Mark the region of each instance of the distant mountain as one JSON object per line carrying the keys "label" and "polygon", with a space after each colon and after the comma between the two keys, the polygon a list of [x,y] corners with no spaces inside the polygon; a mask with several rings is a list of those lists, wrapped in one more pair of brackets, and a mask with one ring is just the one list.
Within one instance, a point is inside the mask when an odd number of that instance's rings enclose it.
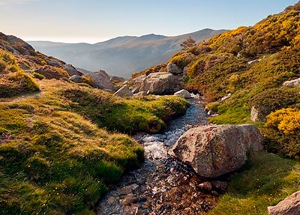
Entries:
{"label": "distant mountain", "polygon": [[76,44],[62,43],[43,41],[28,41],[35,49],[43,53],[62,59],[67,62],[72,64],[77,67],[92,71],[96,71],[100,69],[106,70],[110,74],[128,78],[134,72],[140,71],[156,64],[159,64],[168,60],[173,54],[181,49],[180,44],[190,36],[192,36],[197,42],[201,42],[224,32],[226,30],[220,30],[204,29],[196,32],[177,36],[168,37],[161,35],[150,34],[139,37],[133,36],[126,36],[114,38],[107,41],[94,44],[80,43]]}

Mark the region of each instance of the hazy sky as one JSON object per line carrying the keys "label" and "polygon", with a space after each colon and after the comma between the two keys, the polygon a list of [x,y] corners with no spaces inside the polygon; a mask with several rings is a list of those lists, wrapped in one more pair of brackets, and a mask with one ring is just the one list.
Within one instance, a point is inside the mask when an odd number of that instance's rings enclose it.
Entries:
{"label": "hazy sky", "polygon": [[221,29],[233,29],[241,25],[248,26],[252,25],[271,14],[278,13],[288,6],[295,4],[298,0],[0,0],[0,31],[6,34],[10,34],[15,35],[25,40],[47,40],[67,42],[86,42],[93,43],[120,36],[128,35],[133,36],[138,36],[152,33],[170,36],[188,33],[200,30],[204,28]]}

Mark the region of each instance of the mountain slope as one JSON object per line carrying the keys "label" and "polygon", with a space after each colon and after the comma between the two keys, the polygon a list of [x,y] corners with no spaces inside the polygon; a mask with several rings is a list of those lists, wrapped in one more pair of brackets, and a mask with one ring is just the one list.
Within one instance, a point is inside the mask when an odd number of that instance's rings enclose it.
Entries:
{"label": "mountain slope", "polygon": [[122,176],[123,172],[138,167],[143,160],[143,150],[141,146],[128,136],[119,132],[134,133],[139,131],[152,132],[158,132],[165,128],[167,120],[178,114],[183,114],[188,106],[187,102],[177,97],[145,98],[123,98],[115,96],[111,93],[94,88],[87,83],[73,83],[68,78],[74,73],[81,75],[74,67],[52,57],[47,56],[35,51],[31,46],[15,36],[10,36],[0,33],[0,214],[6,215],[17,214],[27,215],[36,214],[91,214],[98,199],[102,197],[112,184]]}
{"label": "mountain slope", "polygon": [[[299,182],[300,136],[300,27],[300,1],[295,5],[287,8],[281,13],[269,16],[252,27],[240,27],[234,30],[226,32],[187,50],[182,51],[174,55],[169,61],[175,64],[187,73],[183,78],[185,82],[185,88],[203,94],[207,102],[207,108],[214,112],[214,117],[210,117],[210,122],[220,124],[236,124],[253,123],[259,126],[265,138],[266,150],[273,153],[250,154],[251,160],[245,167],[243,172],[234,174],[228,193],[222,197],[216,208],[212,210],[210,214],[253,214],[257,215],[268,214],[267,206],[274,205],[292,193],[300,189]],[[152,72],[166,71],[166,63],[132,75],[135,77]],[[284,159],[277,155],[292,158]]]}
{"label": "mountain slope", "polygon": [[46,54],[57,57],[71,63],[77,67],[92,71],[103,69],[112,75],[122,76],[127,78],[130,77],[131,73],[139,71],[156,64],[166,61],[177,51],[181,49],[180,43],[191,36],[198,42],[211,38],[213,36],[224,32],[224,30],[217,30],[205,29],[200,31],[188,34],[178,36],[170,37],[152,34],[139,37],[126,36],[124,37],[118,37],[104,42],[93,44],[95,45],[81,43],[79,44],[70,44],[30,41],[29,43],[38,50]]}

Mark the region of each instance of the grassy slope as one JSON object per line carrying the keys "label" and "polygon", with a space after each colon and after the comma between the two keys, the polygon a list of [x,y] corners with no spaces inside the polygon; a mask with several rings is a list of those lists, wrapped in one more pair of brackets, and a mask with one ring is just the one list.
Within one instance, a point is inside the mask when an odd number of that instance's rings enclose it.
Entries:
{"label": "grassy slope", "polygon": [[299,179],[300,175],[300,166],[299,162],[293,161],[288,159],[280,158],[278,155],[263,153],[252,154],[251,160],[241,172],[233,175],[228,191],[220,200],[216,208],[215,208],[208,214],[213,215],[231,214],[232,215],[268,215],[267,208],[268,206],[277,204],[281,200],[287,196],[300,189]]}
{"label": "grassy slope", "polygon": [[[156,100],[149,98],[148,100],[128,99],[115,98],[111,94],[84,86],[80,86],[57,80],[43,80],[38,82],[41,90],[40,94],[23,98],[11,98],[1,99],[0,108],[0,214],[26,214],[45,213],[49,214],[80,213],[87,214],[92,206],[108,189],[108,185],[116,180],[127,170],[138,167],[143,158],[143,150],[136,142],[126,135],[114,133],[109,133],[98,126],[105,127],[105,122],[114,127],[116,118],[124,123],[122,125],[131,131],[138,131],[141,127],[131,127],[128,116],[141,115],[147,119],[135,119],[135,123],[140,124],[144,123],[142,128],[152,128],[153,120],[165,125],[163,115],[172,115],[183,112],[187,106],[186,102],[179,98],[167,97]],[[112,130],[125,131],[122,126]],[[78,92],[71,97],[71,92]],[[173,109],[169,107],[177,107],[178,109]],[[162,109],[157,109],[158,105]],[[78,93],[82,96],[77,97]]]}
{"label": "grassy slope", "polygon": [[[270,16],[258,23],[252,27],[241,27],[235,30],[226,32],[194,47],[176,54],[169,60],[188,72],[184,80],[187,89],[203,93],[208,102],[208,107],[218,113],[218,117],[212,117],[209,121],[219,124],[228,124],[253,123],[250,119],[251,106],[265,107],[264,114],[267,115],[271,112],[288,107],[297,107],[295,115],[299,115],[300,89],[296,88],[283,87],[282,82],[300,77],[300,1],[295,6],[287,8],[284,12]],[[298,180],[300,175],[299,162],[281,158],[276,155],[261,153],[252,157],[251,162],[246,170],[235,175],[230,185],[229,192],[221,198],[219,204],[210,214],[230,214],[234,215],[247,214],[267,214],[267,206],[276,204],[290,194],[300,189]],[[282,150],[282,144],[290,152],[284,154],[299,159],[299,137],[300,129],[299,120],[294,122],[289,122],[285,127],[289,126],[294,129],[289,136],[280,130],[282,123],[274,127],[266,128],[263,122],[257,123],[267,137],[273,141],[276,137],[276,143],[265,142],[272,150],[278,152]],[[166,63],[132,75],[134,77],[164,69]],[[224,102],[219,100],[231,92],[233,96]],[[292,115],[285,118],[293,118]],[[278,122],[277,118],[272,121]]]}

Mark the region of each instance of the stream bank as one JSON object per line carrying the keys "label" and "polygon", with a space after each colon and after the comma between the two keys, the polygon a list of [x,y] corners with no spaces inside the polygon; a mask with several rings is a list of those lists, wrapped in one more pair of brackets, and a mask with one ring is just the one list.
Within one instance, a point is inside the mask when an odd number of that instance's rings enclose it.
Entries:
{"label": "stream bank", "polygon": [[193,170],[179,161],[168,155],[168,151],[182,134],[192,127],[198,125],[205,125],[207,122],[207,116],[203,106],[198,95],[193,95],[193,98],[189,100],[191,105],[186,112],[186,114],[172,121],[164,132],[160,134],[149,134],[141,133],[132,137],[145,148],[145,162],[141,168],[130,172],[123,176],[116,186],[113,187],[100,202],[98,208],[97,215],[135,215],[139,214],[162,215],[191,215],[209,211],[213,208],[219,195],[226,190],[227,182],[223,181],[219,181],[209,182],[195,174]]}

